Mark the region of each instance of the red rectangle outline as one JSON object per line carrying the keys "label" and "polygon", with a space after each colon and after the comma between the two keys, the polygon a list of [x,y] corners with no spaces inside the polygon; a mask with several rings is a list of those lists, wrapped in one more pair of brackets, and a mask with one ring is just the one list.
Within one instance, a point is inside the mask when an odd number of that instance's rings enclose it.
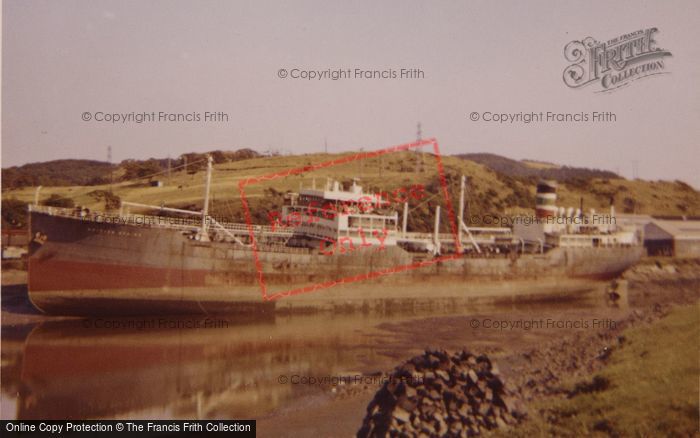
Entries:
{"label": "red rectangle outline", "polygon": [[[318,291],[340,284],[345,284],[379,277],[431,265],[443,261],[456,259],[461,257],[461,244],[458,240],[457,226],[454,211],[447,187],[447,183],[437,140],[433,138],[368,152],[363,152],[329,161],[245,179],[238,183],[242,203],[245,211],[246,222],[251,241],[255,266],[261,290],[263,301],[273,301],[280,298]],[[362,159],[378,157],[393,152],[399,152],[421,147],[432,145],[437,163],[441,186],[447,207],[451,230],[457,250],[455,254],[437,257],[433,259],[348,277],[276,293],[268,296],[261,263],[259,258],[249,206],[245,193],[245,187],[262,181],[269,181],[280,178],[347,163]]]}

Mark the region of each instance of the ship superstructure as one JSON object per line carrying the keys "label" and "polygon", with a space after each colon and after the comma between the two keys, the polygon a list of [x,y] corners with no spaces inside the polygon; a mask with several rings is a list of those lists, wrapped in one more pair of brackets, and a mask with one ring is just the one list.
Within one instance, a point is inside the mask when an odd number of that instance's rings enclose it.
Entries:
{"label": "ship superstructure", "polygon": [[537,201],[535,221],[514,221],[513,232],[516,239],[535,245],[539,244],[542,250],[559,247],[564,248],[588,248],[626,246],[637,246],[641,244],[641,237],[640,232],[636,227],[630,226],[623,227],[618,225],[614,207],[611,205],[609,213],[600,213],[592,209],[585,213],[582,208],[565,207],[557,206],[557,185],[555,181],[543,180],[538,183],[536,197]]}
{"label": "ship superstructure", "polygon": [[297,196],[290,196],[290,205],[285,205],[282,210],[282,220],[288,226],[293,227],[294,238],[291,244],[316,248],[323,248],[322,242],[344,244],[354,247],[372,245],[396,246],[398,231],[398,213],[390,210],[390,202],[378,193],[365,193],[355,179],[348,190],[344,190],[339,182],[328,179],[323,187],[316,189],[315,184],[309,188],[301,188]]}

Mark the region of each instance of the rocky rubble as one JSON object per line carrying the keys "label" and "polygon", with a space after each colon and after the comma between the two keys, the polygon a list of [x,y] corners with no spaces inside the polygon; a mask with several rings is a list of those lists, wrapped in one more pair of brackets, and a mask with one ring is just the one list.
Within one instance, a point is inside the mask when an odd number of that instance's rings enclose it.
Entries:
{"label": "rocky rubble", "polygon": [[474,436],[483,431],[515,424],[524,416],[519,402],[506,387],[500,377],[496,368],[487,356],[476,356],[465,351],[458,352],[450,357],[445,351],[427,351],[422,355],[414,357],[395,369],[370,403],[358,437],[411,436]]}
{"label": "rocky rubble", "polygon": [[632,282],[644,282],[670,280],[695,280],[700,279],[700,259],[659,258],[648,258],[633,266],[624,273],[623,277]]}

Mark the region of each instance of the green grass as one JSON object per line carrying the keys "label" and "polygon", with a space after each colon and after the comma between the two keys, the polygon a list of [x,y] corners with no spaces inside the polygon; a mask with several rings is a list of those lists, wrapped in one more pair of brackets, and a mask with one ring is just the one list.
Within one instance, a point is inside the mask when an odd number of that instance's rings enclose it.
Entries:
{"label": "green grass", "polygon": [[[417,154],[412,152],[388,153],[382,158],[363,159],[249,186],[245,191],[249,199],[264,197],[266,187],[272,187],[277,191],[298,190],[300,182],[307,188],[314,178],[319,186],[329,177],[346,181],[358,176],[364,188],[389,190],[413,184],[428,184],[436,179],[437,173],[436,159],[430,154],[424,155],[425,172],[415,173]],[[615,200],[620,212],[624,197],[634,198],[640,207],[639,212],[662,214],[700,214],[700,192],[685,190],[676,183],[620,180],[593,181],[589,186],[576,189],[569,188],[564,184],[560,185],[559,205],[577,207],[582,196],[585,208],[595,208],[601,211],[607,210],[609,199],[608,193],[617,193]],[[534,195],[535,184],[512,181],[475,162],[444,155],[442,160],[446,173],[454,175],[465,174],[471,179],[468,188],[468,202],[472,213],[481,214],[487,213],[524,214],[532,213],[534,206],[514,205],[513,198],[521,198],[523,191]],[[226,203],[226,211],[241,213],[238,183],[243,179],[339,159],[358,152],[348,152],[339,154],[313,154],[256,158],[214,165],[212,195],[215,202]],[[164,187],[149,187],[143,179],[140,185],[130,181],[113,184],[114,193],[123,200],[145,204],[201,208],[204,188],[204,170],[191,175],[181,171],[173,173],[169,180],[165,175],[158,177],[166,182]],[[109,190],[109,185],[94,186],[46,187],[42,189],[40,199],[44,200],[54,193],[74,200],[75,204],[95,210],[104,210],[104,204],[88,194],[94,190]],[[14,198],[24,202],[32,202],[36,188],[27,187],[22,189],[2,191],[3,199]],[[458,185],[454,177],[451,192],[455,203],[458,193]]]}
{"label": "green grass", "polygon": [[[367,188],[389,189],[421,183],[426,184],[435,179],[438,173],[435,158],[431,155],[425,155],[425,172],[414,173],[416,154],[409,152],[389,153],[382,158],[361,159],[342,164],[334,165],[298,175],[293,175],[251,185],[246,188],[247,198],[262,197],[266,188],[271,187],[278,191],[298,190],[300,182],[306,187],[310,187],[314,178],[319,187],[330,177],[341,181],[359,177],[361,185]],[[212,191],[215,200],[237,202],[240,197],[238,183],[243,179],[280,172],[340,159],[357,153],[317,154],[257,158],[215,165],[213,174]],[[204,191],[204,170],[194,174],[175,172],[170,180],[165,176],[159,177],[165,181],[165,186],[158,188],[144,185],[136,186],[131,182],[114,183],[114,191],[122,200],[158,205],[181,206],[189,204],[201,205]],[[506,189],[493,172],[476,163],[451,157],[444,157],[445,172],[470,174],[474,179],[474,190],[484,192],[490,187],[502,192]],[[44,200],[54,193],[74,199],[75,203],[99,210],[101,206],[87,194],[92,191],[109,189],[109,184],[99,186],[43,187],[40,198]],[[35,187],[4,191],[3,198],[15,198],[30,203],[34,197]]]}
{"label": "green grass", "polygon": [[[699,427],[698,410],[699,389],[700,303],[675,309],[666,317],[650,325],[627,330],[623,333],[627,340],[623,347],[615,351],[611,359],[611,363],[595,376],[609,381],[608,388],[598,392],[581,393],[569,399],[547,399],[531,406],[529,420],[508,435],[525,436],[568,436],[607,435],[651,437],[662,436],[697,436]],[[578,382],[570,382],[570,390]]]}

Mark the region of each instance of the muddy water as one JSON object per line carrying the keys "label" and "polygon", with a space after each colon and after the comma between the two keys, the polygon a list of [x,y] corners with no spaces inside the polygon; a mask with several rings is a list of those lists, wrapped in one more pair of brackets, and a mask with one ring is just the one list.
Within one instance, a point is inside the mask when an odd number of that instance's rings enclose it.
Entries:
{"label": "muddy water", "polygon": [[549,339],[565,331],[590,328],[596,322],[607,323],[621,317],[627,310],[610,306],[598,290],[577,301],[533,304],[482,305],[433,313],[404,313],[372,315],[358,313],[275,316],[249,321],[235,320],[224,317],[198,318],[101,318],[39,323],[3,330],[2,349],[2,417],[8,419],[121,418],[261,418],[274,419],[276,415],[332,400],[341,383],[373,383],[376,374],[387,371],[425,347],[450,349],[465,348],[496,354]]}

